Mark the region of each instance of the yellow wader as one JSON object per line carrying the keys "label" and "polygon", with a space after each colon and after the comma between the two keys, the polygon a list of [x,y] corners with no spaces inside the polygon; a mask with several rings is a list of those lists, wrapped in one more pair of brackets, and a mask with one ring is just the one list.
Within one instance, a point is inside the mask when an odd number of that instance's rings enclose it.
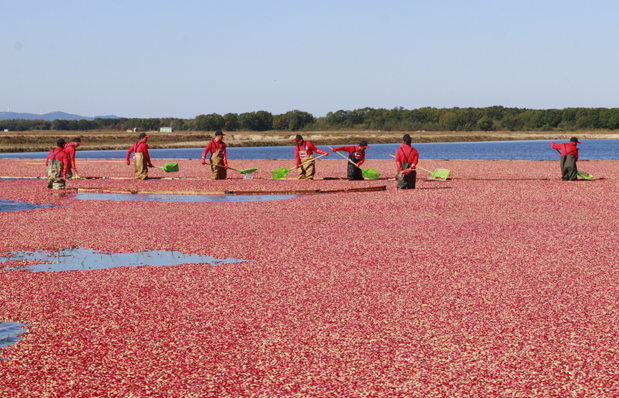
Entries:
{"label": "yellow wader", "polygon": [[146,158],[143,153],[137,153],[136,151],[135,156],[134,166],[134,170],[136,177],[136,179],[140,179],[144,180],[148,179],[148,170]]}
{"label": "yellow wader", "polygon": [[298,180],[313,180],[315,172],[315,163],[313,154],[308,155],[306,150],[299,150],[300,163],[304,163],[298,169]]}
{"label": "yellow wader", "polygon": [[[218,156],[221,152],[221,148],[213,153],[212,154],[210,159],[212,172],[211,179],[214,180],[226,179],[227,175],[227,171],[224,167],[223,156]],[[220,166],[222,167],[215,167]]]}

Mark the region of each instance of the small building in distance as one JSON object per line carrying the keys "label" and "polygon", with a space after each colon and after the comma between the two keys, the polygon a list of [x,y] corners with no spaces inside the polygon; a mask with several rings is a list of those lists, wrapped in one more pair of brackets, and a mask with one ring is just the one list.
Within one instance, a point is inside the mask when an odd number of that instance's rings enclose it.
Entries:
{"label": "small building in distance", "polygon": [[172,127],[160,127],[160,132],[170,132],[168,133],[174,132],[174,128]]}

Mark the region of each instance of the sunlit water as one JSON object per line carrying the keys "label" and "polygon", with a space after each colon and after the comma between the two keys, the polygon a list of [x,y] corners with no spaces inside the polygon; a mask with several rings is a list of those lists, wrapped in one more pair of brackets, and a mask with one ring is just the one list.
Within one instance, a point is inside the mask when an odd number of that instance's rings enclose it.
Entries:
{"label": "sunlit water", "polygon": [[[445,143],[412,143],[419,152],[421,159],[459,160],[559,160],[559,154],[549,146],[550,140],[529,140],[525,141],[500,141]],[[274,147],[249,147],[227,148],[228,158],[233,159],[294,159],[294,146],[276,146]],[[581,140],[580,155],[580,160],[619,160],[619,140]],[[200,159],[204,148],[188,148],[186,149],[155,149],[149,150],[151,157],[155,159]],[[400,144],[374,144],[370,141],[370,148],[366,153],[366,159],[392,159],[388,156],[395,153]],[[78,150],[77,158],[104,159],[126,159],[126,150],[102,151],[88,151]],[[31,152],[29,153],[0,153],[0,158],[47,158],[47,152]],[[336,155],[332,154],[322,159],[342,159]],[[318,146],[318,148],[331,152],[327,146]],[[359,142],[351,142],[346,145],[357,145]],[[556,140],[557,144],[568,140]]]}
{"label": "sunlit water", "polygon": [[134,194],[112,193],[78,193],[71,197],[82,200],[89,200],[128,201],[151,201],[174,202],[258,202],[291,199],[302,195],[290,194],[256,195],[183,195],[161,194]]}
{"label": "sunlit water", "polygon": [[35,204],[24,202],[16,202],[11,200],[5,199],[0,199],[0,212],[9,212],[25,210],[30,210],[43,208],[54,207],[55,205],[46,204],[46,205]]}
{"label": "sunlit water", "polygon": [[47,271],[70,271],[103,269],[121,267],[144,266],[168,266],[184,264],[196,264],[207,263],[213,266],[228,263],[235,263],[254,260],[228,258],[224,259],[218,259],[211,256],[191,254],[186,254],[176,251],[150,251],[131,253],[118,253],[103,251],[98,251],[82,248],[73,248],[54,251],[43,251],[31,252],[25,251],[11,252],[15,257],[4,257],[7,253],[0,252],[0,268],[3,262],[14,260],[25,260],[47,262],[52,264],[36,264],[25,266],[18,266],[4,269],[13,270],[24,269],[36,272]]}
{"label": "sunlit water", "polygon": [[[17,343],[21,339],[19,335],[28,331],[21,326],[25,326],[25,324],[14,322],[5,322],[0,324],[0,348],[4,348]],[[0,357],[0,361],[5,360]]]}

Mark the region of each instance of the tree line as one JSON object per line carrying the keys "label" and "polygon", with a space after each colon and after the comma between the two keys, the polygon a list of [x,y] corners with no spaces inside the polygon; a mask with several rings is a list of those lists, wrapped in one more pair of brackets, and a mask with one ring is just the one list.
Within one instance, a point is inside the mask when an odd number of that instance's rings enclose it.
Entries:
{"label": "tree line", "polygon": [[383,109],[366,108],[351,110],[339,110],[322,117],[315,117],[310,113],[297,110],[290,111],[284,114],[275,114],[265,111],[220,114],[215,113],[198,115],[193,119],[171,118],[120,118],[116,119],[100,118],[91,121],[85,120],[56,120],[52,121],[15,119],[11,120],[0,120],[0,130],[7,129],[11,131],[46,130],[78,131],[95,130],[127,130],[136,128],[151,131],[165,126],[180,131],[266,131],[273,130],[296,131],[353,130],[411,131],[421,130],[432,131],[544,131],[611,130],[619,129],[619,108],[574,108],[537,110],[522,108],[509,108],[500,106],[481,108],[437,108],[427,107],[409,110],[403,108]]}

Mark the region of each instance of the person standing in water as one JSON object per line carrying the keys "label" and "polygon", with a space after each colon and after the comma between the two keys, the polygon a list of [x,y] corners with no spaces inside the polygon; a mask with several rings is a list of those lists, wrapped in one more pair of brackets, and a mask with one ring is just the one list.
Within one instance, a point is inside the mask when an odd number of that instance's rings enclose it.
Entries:
{"label": "person standing in water", "polygon": [[572,137],[568,143],[556,144],[553,142],[549,142],[552,148],[560,152],[561,158],[560,163],[563,181],[576,181],[578,174],[577,166],[576,164],[578,160],[578,151],[577,144],[581,144],[576,137]]}
{"label": "person standing in water", "polygon": [[216,131],[214,139],[209,142],[202,155],[202,164],[206,166],[206,156],[209,151],[211,152],[210,160],[212,173],[210,178],[213,180],[222,180],[227,178],[228,161],[226,151],[226,146],[222,138],[226,135],[220,130]]}
{"label": "person standing in water", "polygon": [[128,151],[126,157],[127,165],[130,165],[130,157],[132,152],[134,152],[134,170],[136,177],[136,179],[140,179],[144,180],[148,179],[148,168],[154,167],[151,162],[150,157],[148,152],[148,148],[147,141],[150,136],[144,133],[139,134],[139,141],[134,144]]}

